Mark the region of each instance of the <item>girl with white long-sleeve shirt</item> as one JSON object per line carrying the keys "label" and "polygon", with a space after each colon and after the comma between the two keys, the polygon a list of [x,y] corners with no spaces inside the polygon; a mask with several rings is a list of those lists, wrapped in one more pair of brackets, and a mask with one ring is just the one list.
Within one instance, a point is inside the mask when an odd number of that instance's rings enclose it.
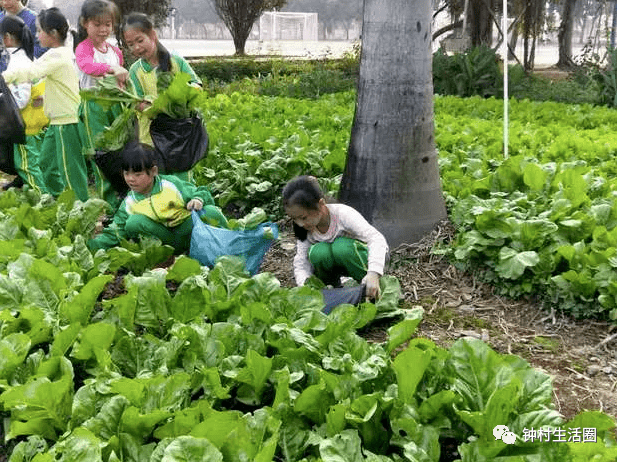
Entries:
{"label": "girl with white long-sleeve shirt", "polygon": [[294,231],[297,239],[296,252],[294,259],[294,274],[297,285],[303,285],[309,277],[313,274],[328,285],[339,285],[341,277],[347,276],[365,284],[367,298],[379,298],[379,277],[383,275],[389,250],[385,237],[364,218],[358,211],[344,204],[326,204],[324,196],[315,178],[310,176],[300,176],[289,182],[283,190],[283,204],[286,214],[294,221]]}

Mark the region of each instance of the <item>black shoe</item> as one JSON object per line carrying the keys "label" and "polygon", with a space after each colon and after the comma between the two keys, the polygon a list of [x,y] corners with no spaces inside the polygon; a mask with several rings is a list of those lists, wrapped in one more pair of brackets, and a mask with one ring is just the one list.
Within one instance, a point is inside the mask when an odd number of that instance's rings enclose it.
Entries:
{"label": "black shoe", "polygon": [[17,188],[21,188],[24,184],[23,180],[18,176],[16,176],[15,179],[8,183],[3,185],[2,188],[5,191],[12,187]]}

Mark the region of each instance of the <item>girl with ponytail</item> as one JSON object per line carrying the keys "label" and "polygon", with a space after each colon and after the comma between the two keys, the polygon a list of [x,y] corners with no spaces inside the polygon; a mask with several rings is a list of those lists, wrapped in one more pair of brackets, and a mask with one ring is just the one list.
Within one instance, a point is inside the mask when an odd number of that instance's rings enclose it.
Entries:
{"label": "girl with ponytail", "polygon": [[[139,108],[143,112],[149,105],[148,101],[152,101],[158,96],[157,85],[159,75],[164,72],[170,72],[174,74],[179,72],[188,73],[191,77],[191,82],[201,86],[201,81],[186,60],[177,54],[171,54],[159,41],[152,21],[146,14],[134,12],[125,16],[121,29],[121,37],[132,54],[139,59],[129,68],[129,80],[137,94],[144,97],[144,101]],[[150,118],[139,114],[139,141],[153,147],[150,131]],[[190,180],[189,172],[180,172],[174,174],[184,180]]]}
{"label": "girl with ponytail", "polygon": [[89,197],[86,165],[82,150],[81,136],[78,121],[78,110],[80,102],[79,82],[73,49],[64,45],[70,32],[68,21],[58,8],[52,7],[40,12],[37,17],[37,33],[40,44],[49,49],[39,58],[26,66],[5,71],[3,75],[7,83],[23,83],[45,78],[44,111],[50,122],[43,139],[40,153],[40,164],[43,168],[43,175],[46,189],[52,196],[57,196],[66,189],[72,189],[79,200],[86,201]]}

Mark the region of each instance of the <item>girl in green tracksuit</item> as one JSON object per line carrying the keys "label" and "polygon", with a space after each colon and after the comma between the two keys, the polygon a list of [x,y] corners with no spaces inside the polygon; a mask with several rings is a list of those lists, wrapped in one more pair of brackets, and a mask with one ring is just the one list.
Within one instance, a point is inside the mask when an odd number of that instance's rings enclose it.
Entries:
{"label": "girl in green tracksuit", "polygon": [[130,190],[118,209],[110,226],[104,229],[102,233],[87,243],[91,250],[114,247],[123,239],[138,239],[143,236],[157,237],[164,244],[174,247],[176,255],[189,250],[192,227],[191,210],[202,210],[209,222],[216,223],[222,227],[227,227],[227,221],[221,212],[214,204],[213,198],[205,186],[198,186],[171,175],[159,175],[155,160],[155,154],[152,148],[142,143],[134,142],[126,146],[123,152],[122,164],[123,176]]}
{"label": "girl in green tracksuit", "polygon": [[[47,192],[40,164],[40,149],[44,134],[43,129],[49,122],[43,111],[42,92],[45,82],[38,82],[35,86],[28,82],[23,82],[18,84],[13,84],[9,87],[20,110],[26,126],[25,133],[25,144],[14,144],[14,165],[18,176],[8,186],[12,185],[18,187],[24,184],[41,193]],[[15,69],[31,67],[34,56],[34,47],[35,39],[26,23],[19,16],[7,15],[0,21],[0,34],[10,57],[7,70],[11,71]]]}
{"label": "girl in green tracksuit", "polygon": [[[182,73],[188,74],[191,78],[190,83],[201,88],[201,81],[187,61],[179,55],[170,53],[160,42],[151,19],[143,13],[133,12],[124,17],[122,28],[122,36],[131,53],[138,58],[129,69],[129,81],[136,94],[144,98],[143,102],[139,104],[137,117],[139,128],[139,141],[153,147],[150,131],[151,119],[142,113],[158,95],[158,84],[161,73],[169,72],[173,74]],[[190,171],[176,171],[174,175],[185,180],[191,180],[192,176]]]}
{"label": "girl in green tracksuit", "polygon": [[3,75],[7,83],[19,83],[45,78],[44,112],[51,121],[41,144],[39,164],[43,169],[42,173],[47,191],[56,197],[65,189],[72,189],[79,200],[85,201],[89,198],[86,165],[82,150],[80,131],[78,123],[78,109],[80,102],[79,83],[73,50],[64,46],[69,32],[69,26],[65,17],[58,8],[53,7],[41,11],[37,17],[38,38],[41,45],[50,48],[41,57],[27,66],[5,71]]}

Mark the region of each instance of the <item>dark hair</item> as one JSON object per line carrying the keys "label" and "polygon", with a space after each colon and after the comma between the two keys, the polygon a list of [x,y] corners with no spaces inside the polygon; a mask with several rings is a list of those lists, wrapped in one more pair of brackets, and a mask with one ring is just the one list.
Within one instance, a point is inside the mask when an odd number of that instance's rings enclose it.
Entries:
{"label": "dark hair", "polygon": [[34,37],[28,26],[25,23],[20,17],[8,14],[4,17],[0,23],[0,33],[3,37],[4,34],[10,34],[19,44],[19,48],[23,49],[30,60],[34,60]]}
{"label": "dark hair", "polygon": [[[53,7],[41,10],[38,15],[37,18],[40,28],[49,35],[54,35],[55,31],[58,39],[63,43],[65,42],[69,31],[69,25],[66,18],[57,7]],[[70,32],[75,36],[75,32],[71,30]]]}
{"label": "dark hair", "polygon": [[[149,34],[155,31],[153,22],[146,13],[132,12],[125,17],[121,27],[121,38],[124,45],[128,47],[124,39],[124,32],[128,29],[136,29],[145,34]],[[157,51],[159,63],[159,69],[163,72],[167,72],[171,71],[171,56],[168,50],[162,45],[157,38]]]}
{"label": "dark hair", "polygon": [[157,165],[155,152],[153,148],[145,144],[133,140],[126,145],[122,153],[122,158],[121,167],[123,171],[127,171],[131,170],[134,172],[139,172],[144,171],[148,172]]}
{"label": "dark hair", "polygon": [[114,27],[113,28],[113,32],[117,39],[118,26],[118,22],[120,15],[119,9],[115,3],[109,0],[86,0],[82,5],[80,13],[77,37],[75,41],[75,47],[81,42],[87,38],[87,32],[82,23],[84,23],[92,19],[103,16],[111,16]]}
{"label": "dark hair", "polygon": [[[320,200],[325,198],[316,178],[312,176],[303,175],[295,178],[286,184],[283,190],[283,207],[286,208],[293,206],[297,206],[311,210],[318,210]],[[305,240],[307,236],[307,230],[293,222],[293,228],[295,236],[300,240]]]}

